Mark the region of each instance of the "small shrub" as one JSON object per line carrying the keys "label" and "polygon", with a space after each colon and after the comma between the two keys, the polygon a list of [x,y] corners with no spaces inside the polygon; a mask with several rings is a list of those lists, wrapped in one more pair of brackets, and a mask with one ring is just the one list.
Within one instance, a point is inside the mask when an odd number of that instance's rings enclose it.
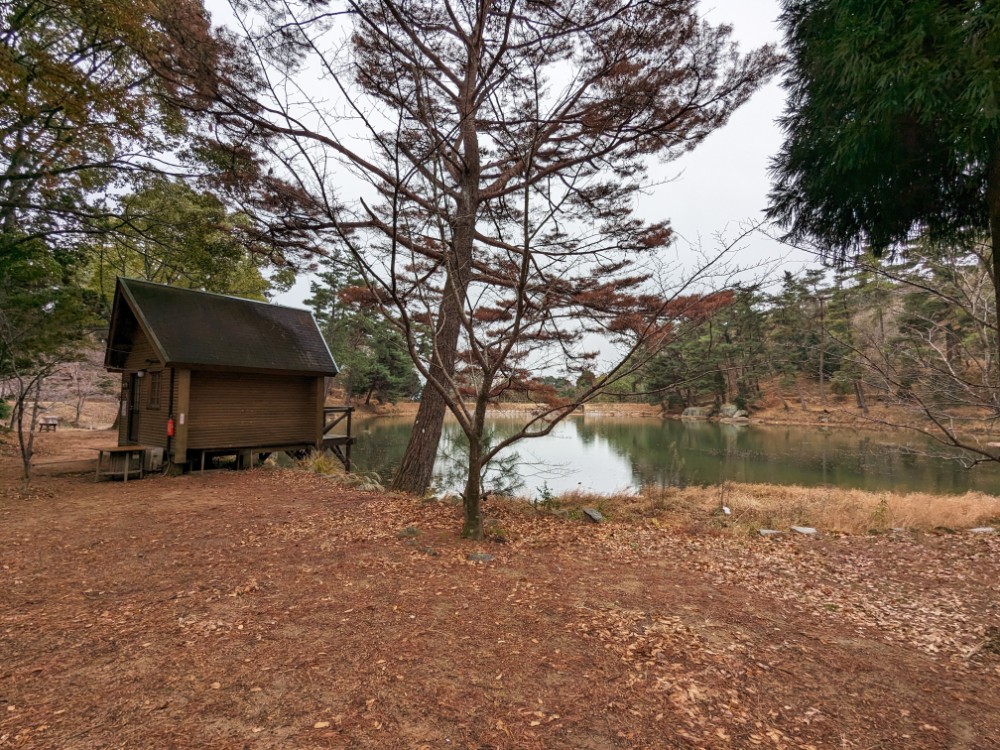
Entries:
{"label": "small shrub", "polygon": [[553,512],[561,508],[561,504],[555,494],[545,481],[538,491],[538,498],[532,504],[535,509],[547,512]]}
{"label": "small shrub", "polygon": [[508,530],[501,525],[497,519],[487,519],[485,525],[485,534],[486,538],[494,542],[503,544],[510,541],[510,534]]}

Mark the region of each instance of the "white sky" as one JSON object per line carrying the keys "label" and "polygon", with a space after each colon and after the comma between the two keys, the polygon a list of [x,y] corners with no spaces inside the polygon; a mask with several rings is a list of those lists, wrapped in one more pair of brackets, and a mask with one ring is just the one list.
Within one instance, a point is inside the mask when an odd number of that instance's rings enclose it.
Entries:
{"label": "white sky", "polygon": [[[771,158],[780,148],[782,136],[775,120],[782,114],[785,96],[777,77],[734,114],[725,127],[712,134],[698,147],[675,162],[659,167],[655,175],[672,181],[656,188],[655,193],[640,204],[641,211],[650,219],[668,218],[676,234],[679,252],[683,253],[688,246],[702,244],[707,250],[713,248],[718,233],[731,240],[737,235],[741,224],[760,219],[766,206],[770,183],[767,169]],[[743,51],[769,43],[781,44],[781,34],[776,21],[780,12],[779,0],[701,0],[702,13],[712,24],[730,23],[733,27],[733,36]],[[770,271],[790,270],[796,272],[806,265],[816,265],[805,253],[795,253],[758,233],[740,245],[742,250],[736,260],[741,265],[764,263]]]}
{"label": "white sky", "polygon": [[[690,246],[700,244],[708,251],[715,246],[717,233],[732,239],[739,231],[740,225],[761,218],[769,189],[768,162],[781,145],[781,134],[775,122],[783,107],[785,94],[775,79],[737,111],[726,126],[710,136],[692,152],[666,165],[657,165],[651,173],[657,184],[639,202],[639,213],[648,220],[669,219],[676,236],[675,250],[682,262]],[[731,23],[734,36],[743,51],[768,43],[780,43],[781,35],[777,25],[780,0],[701,0],[702,14],[713,23]],[[813,262],[805,253],[794,253],[761,235],[754,235],[741,244],[741,250],[735,261],[741,265],[765,264],[767,270],[775,272],[787,269],[794,272]],[[300,306],[309,292],[309,276],[304,274],[290,291],[275,298],[277,303]],[[206,0],[206,6],[218,23],[229,17],[228,0]]]}

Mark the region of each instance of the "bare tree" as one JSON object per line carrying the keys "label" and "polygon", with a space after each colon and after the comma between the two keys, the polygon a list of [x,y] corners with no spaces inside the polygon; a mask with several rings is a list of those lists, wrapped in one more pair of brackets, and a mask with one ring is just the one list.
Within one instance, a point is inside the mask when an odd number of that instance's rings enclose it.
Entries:
{"label": "bare tree", "polygon": [[[283,136],[267,143],[274,168],[265,193],[247,196],[275,231],[302,237],[301,247],[347,247],[374,297],[408,337],[411,354],[427,381],[413,434],[393,487],[420,493],[429,487],[444,414],[450,409],[475,438],[488,400],[503,389],[528,385],[529,374],[554,365],[557,355],[567,368],[579,363],[586,331],[622,337],[626,352],[649,348],[684,306],[685,285],[675,278],[656,286],[654,257],[671,239],[667,222],[644,223],[632,214],[651,156],[669,160],[693,148],[728,118],[775,70],[778,59],[769,47],[741,57],[729,41],[729,29],[700,22],[692,0],[654,3],[637,0],[461,1],[346,0],[342,3],[260,0],[235,4],[237,11],[251,6],[256,13],[241,15],[246,53],[258,61],[261,87],[248,95],[235,86],[219,85],[216,99],[249,129]],[[470,471],[465,533],[478,536],[478,493]],[[346,171],[359,181],[358,196],[349,200],[336,193]],[[419,325],[431,333],[426,357],[413,333]],[[303,78],[321,79],[320,87],[303,84]]]}
{"label": "bare tree", "polygon": [[[940,456],[961,460],[967,466],[1000,461],[1000,446],[997,442],[997,423],[1000,418],[1000,372],[996,362],[997,336],[995,281],[992,274],[992,253],[988,242],[938,243],[922,238],[914,240],[894,261],[859,255],[845,272],[851,285],[837,293],[852,299],[848,318],[840,327],[826,326],[827,339],[842,351],[840,368],[853,382],[859,410],[874,423],[919,432],[941,445]],[[869,414],[870,400],[887,405],[890,411]]]}
{"label": "bare tree", "polygon": [[109,377],[104,365],[104,356],[103,347],[91,339],[79,351],[76,359],[59,367],[47,379],[41,395],[43,401],[66,404],[75,413],[71,424],[81,427],[83,412],[89,400],[101,396],[109,397],[118,395],[117,381]]}

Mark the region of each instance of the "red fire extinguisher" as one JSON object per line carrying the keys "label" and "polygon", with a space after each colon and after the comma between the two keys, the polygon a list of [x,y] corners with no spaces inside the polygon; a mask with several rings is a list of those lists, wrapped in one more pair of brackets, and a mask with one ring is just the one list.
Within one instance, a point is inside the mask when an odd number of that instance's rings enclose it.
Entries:
{"label": "red fire extinguisher", "polygon": [[172,417],[167,419],[167,424],[166,433],[168,437],[173,437],[175,434],[175,423]]}

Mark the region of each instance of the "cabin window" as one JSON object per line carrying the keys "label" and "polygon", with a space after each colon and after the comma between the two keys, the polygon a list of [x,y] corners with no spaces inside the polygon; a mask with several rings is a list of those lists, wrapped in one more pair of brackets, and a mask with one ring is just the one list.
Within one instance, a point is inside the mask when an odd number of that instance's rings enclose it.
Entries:
{"label": "cabin window", "polygon": [[161,372],[150,372],[149,378],[148,409],[160,409],[161,376]]}

